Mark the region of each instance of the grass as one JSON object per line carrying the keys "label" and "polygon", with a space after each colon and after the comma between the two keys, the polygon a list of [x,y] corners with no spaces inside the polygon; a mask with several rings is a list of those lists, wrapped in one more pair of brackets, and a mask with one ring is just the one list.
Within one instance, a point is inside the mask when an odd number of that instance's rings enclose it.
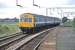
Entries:
{"label": "grass", "polygon": [[16,23],[11,24],[13,23],[0,23],[0,37],[8,36],[14,34],[19,31],[19,29],[17,25],[16,24]]}
{"label": "grass", "polygon": [[63,25],[66,27],[72,27],[75,32],[75,22],[71,21],[67,21],[69,22],[65,22]]}
{"label": "grass", "polygon": [[74,32],[75,30],[75,22],[73,22],[72,25]]}
{"label": "grass", "polygon": [[64,25],[64,26],[68,27],[72,27],[73,26],[73,22],[71,21],[67,21],[69,22],[65,22]]}

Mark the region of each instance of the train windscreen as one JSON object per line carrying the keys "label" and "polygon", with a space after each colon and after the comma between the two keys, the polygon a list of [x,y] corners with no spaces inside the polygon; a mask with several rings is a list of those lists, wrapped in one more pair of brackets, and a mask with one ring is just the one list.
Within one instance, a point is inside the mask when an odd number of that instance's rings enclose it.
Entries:
{"label": "train windscreen", "polygon": [[23,22],[32,22],[32,18],[23,17],[22,16],[20,21]]}

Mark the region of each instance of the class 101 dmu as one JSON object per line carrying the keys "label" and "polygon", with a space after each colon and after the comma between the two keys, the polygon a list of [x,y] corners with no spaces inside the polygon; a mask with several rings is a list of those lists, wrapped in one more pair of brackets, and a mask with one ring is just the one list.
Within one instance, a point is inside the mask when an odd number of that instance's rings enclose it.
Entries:
{"label": "class 101 dmu", "polygon": [[36,31],[37,32],[43,29],[48,29],[48,28],[56,26],[60,24],[61,20],[59,18],[55,17],[53,17],[41,15],[29,13],[24,13],[20,15],[20,17],[18,25],[22,32],[35,32]]}

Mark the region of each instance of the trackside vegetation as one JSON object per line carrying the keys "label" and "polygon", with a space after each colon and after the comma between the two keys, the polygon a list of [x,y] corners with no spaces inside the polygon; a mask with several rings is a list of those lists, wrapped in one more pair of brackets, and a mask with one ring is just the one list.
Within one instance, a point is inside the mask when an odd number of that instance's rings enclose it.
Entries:
{"label": "trackside vegetation", "polygon": [[68,19],[65,23],[64,21],[63,26],[68,27],[72,27],[75,32],[75,18],[73,19]]}
{"label": "trackside vegetation", "polygon": [[75,17],[73,20],[73,29],[75,32]]}
{"label": "trackside vegetation", "polygon": [[0,23],[0,37],[8,36],[16,33],[16,32],[20,31],[16,23]]}
{"label": "trackside vegetation", "polygon": [[73,26],[75,29],[75,17],[73,20]]}
{"label": "trackside vegetation", "polygon": [[73,25],[73,21],[72,20],[68,20],[62,24],[66,27],[72,27]]}

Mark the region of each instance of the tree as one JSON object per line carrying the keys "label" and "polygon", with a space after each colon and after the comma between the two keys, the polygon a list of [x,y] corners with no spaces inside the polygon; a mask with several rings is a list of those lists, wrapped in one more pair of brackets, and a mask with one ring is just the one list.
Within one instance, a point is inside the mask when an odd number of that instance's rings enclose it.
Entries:
{"label": "tree", "polygon": [[73,25],[75,28],[75,18],[73,18]]}
{"label": "tree", "polygon": [[73,18],[73,22],[75,23],[75,18]]}
{"label": "tree", "polygon": [[63,17],[62,20],[63,23],[67,21],[69,19],[67,17]]}

